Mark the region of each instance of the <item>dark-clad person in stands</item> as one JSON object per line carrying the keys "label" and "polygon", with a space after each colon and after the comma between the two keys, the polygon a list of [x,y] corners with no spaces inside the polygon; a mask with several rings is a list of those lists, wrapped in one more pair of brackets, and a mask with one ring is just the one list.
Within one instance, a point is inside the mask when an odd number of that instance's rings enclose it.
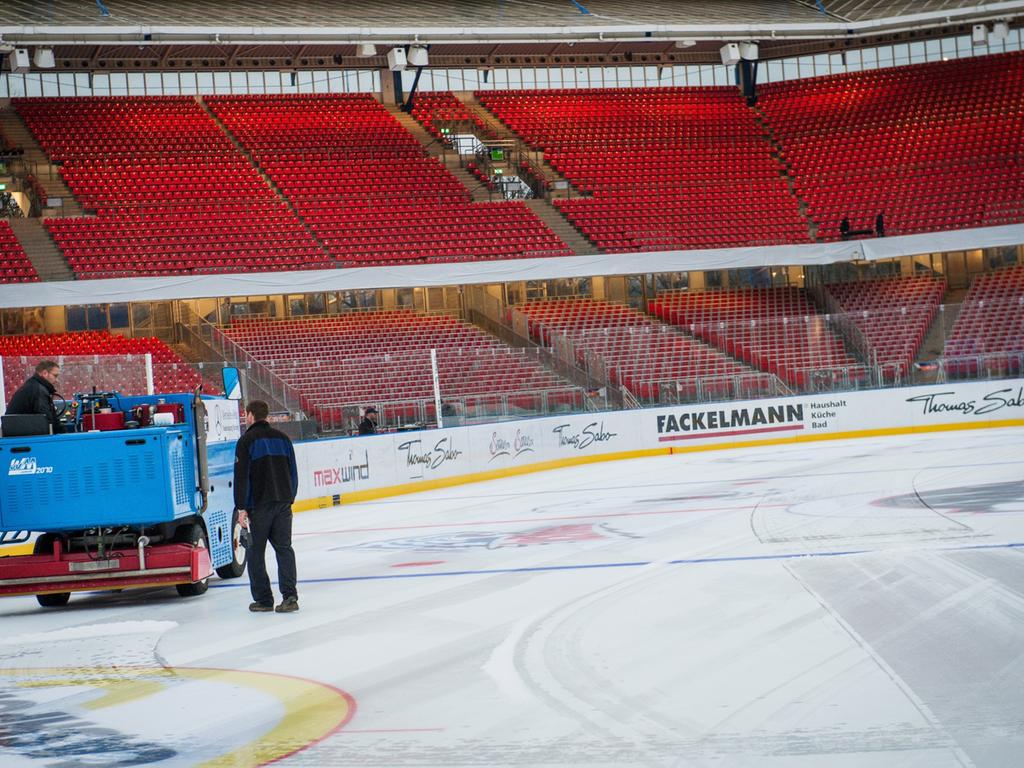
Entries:
{"label": "dark-clad person in stands", "polygon": [[359,422],[358,435],[371,435],[377,433],[377,410],[374,406],[370,406],[365,409],[363,419]]}
{"label": "dark-clad person in stands", "polygon": [[46,416],[53,433],[63,433],[64,428],[58,417],[53,401],[60,372],[60,366],[52,360],[44,360],[37,365],[34,374],[16,391],[6,409],[6,414],[17,415],[25,415],[38,414]]}

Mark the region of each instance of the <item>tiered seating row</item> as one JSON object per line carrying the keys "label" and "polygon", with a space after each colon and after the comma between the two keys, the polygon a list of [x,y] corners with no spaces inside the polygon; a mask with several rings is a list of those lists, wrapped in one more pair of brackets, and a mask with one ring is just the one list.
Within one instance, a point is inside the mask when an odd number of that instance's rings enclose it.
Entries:
{"label": "tiered seating row", "polygon": [[126,337],[102,331],[0,336],[0,356],[5,357],[4,374],[5,390],[10,397],[40,360],[64,357],[76,358],[76,364],[65,366],[58,390],[69,398],[76,392],[88,392],[93,387],[116,390],[123,394],[146,394],[146,378],[142,361],[122,366],[102,358],[96,360],[91,371],[84,370],[80,359],[89,356],[152,356],[154,390],[166,393],[191,391],[202,383],[200,375],[162,341],[153,337]]}
{"label": "tiered seating row", "polygon": [[809,241],[808,228],[780,173],[782,169],[753,112],[742,101],[733,87],[692,89],[666,88],[478,92],[478,99],[530,145],[542,149],[551,165],[591,198],[555,201],[560,210],[599,247],[612,252],[764,245]]}
{"label": "tiered seating row", "polygon": [[280,320],[238,319],[222,331],[223,336],[266,365],[300,393],[302,407],[309,412],[348,405],[433,399],[430,350],[437,349],[440,388],[446,400],[467,396],[562,388],[568,390],[572,386],[523,353],[506,345],[470,324],[449,316],[423,316],[410,311],[379,311],[323,317]]}
{"label": "tiered seating row", "polygon": [[39,282],[39,276],[6,220],[0,219],[0,283]]}
{"label": "tiered seating row", "polygon": [[1021,373],[1020,362],[1024,347],[1024,264],[977,276],[962,303],[961,310],[944,348],[944,355],[953,371],[964,374],[977,374],[980,364],[992,368],[992,363],[1001,364],[996,360],[985,359],[994,357],[1006,360],[1003,364],[1009,373]]}
{"label": "tiered seating row", "polygon": [[871,229],[877,214],[884,213],[887,235],[1014,223],[1024,220],[1024,184],[1020,153],[1024,124],[1020,95],[1024,90],[1024,52],[853,73],[762,86],[758,100],[793,170],[795,187],[808,204],[810,217],[819,224],[821,239],[839,239],[839,221],[848,216],[852,229]]}
{"label": "tiered seating row", "polygon": [[870,354],[869,363],[886,367],[901,377],[909,372],[917,352],[940,306],[945,289],[945,281],[938,277],[918,276],[907,278],[900,277],[849,283],[827,285],[826,289],[868,342]]}
{"label": "tiered seating row", "polygon": [[521,202],[472,203],[468,190],[435,159],[426,156],[415,138],[368,94],[265,97],[210,97],[206,101],[289,199],[319,238],[342,264],[357,265],[410,262],[431,262],[571,255],[572,251]]}
{"label": "tiered seating row", "polygon": [[331,266],[330,259],[193,97],[101,97],[68,99],[14,99],[15,108],[53,160],[62,163],[62,176],[84,206],[99,212],[96,218],[48,219],[46,225],[78,277],[107,277],[188,273],[319,268]]}
{"label": "tiered seating row", "polygon": [[659,382],[679,382],[681,387],[695,389],[700,379],[705,391],[713,395],[717,386],[725,397],[732,393],[732,377],[752,373],[750,369],[695,339],[638,311],[621,305],[591,299],[561,299],[529,303],[516,308],[529,318],[531,333],[539,343],[550,346],[556,333],[565,336],[582,356],[578,363],[585,365],[585,353],[597,353],[606,364],[611,381],[624,385],[640,399],[657,401],[661,395]]}
{"label": "tiered seating row", "polygon": [[795,288],[768,288],[695,292],[664,292],[650,302],[650,312],[666,321],[682,326],[698,337],[757,368],[775,374],[788,384],[801,389],[814,387],[818,375],[837,376],[845,380],[850,377],[860,380],[867,376],[866,368],[845,351],[843,343],[829,328],[825,320],[802,290]]}

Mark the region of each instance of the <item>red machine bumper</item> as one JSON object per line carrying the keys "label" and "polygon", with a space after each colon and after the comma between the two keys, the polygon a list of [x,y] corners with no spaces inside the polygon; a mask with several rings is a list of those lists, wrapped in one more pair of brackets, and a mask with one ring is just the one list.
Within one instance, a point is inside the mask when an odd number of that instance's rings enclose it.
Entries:
{"label": "red machine bumper", "polygon": [[25,595],[116,589],[194,583],[211,575],[213,571],[209,551],[186,544],[165,544],[144,548],[141,561],[138,550],[116,550],[99,559],[84,553],[64,553],[56,543],[53,554],[25,555],[0,558],[0,596]]}

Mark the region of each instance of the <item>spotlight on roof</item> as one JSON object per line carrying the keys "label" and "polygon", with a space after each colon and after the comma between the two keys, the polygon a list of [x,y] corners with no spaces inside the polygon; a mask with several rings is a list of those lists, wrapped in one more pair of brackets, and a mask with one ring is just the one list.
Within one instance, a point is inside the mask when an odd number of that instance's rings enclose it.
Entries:
{"label": "spotlight on roof", "polygon": [[1008,38],[1009,34],[1009,23],[1004,20],[1000,21],[996,21],[993,25],[992,33],[994,38],[1000,40],[1004,40]]}
{"label": "spotlight on roof", "polygon": [[972,30],[972,42],[974,46],[986,45],[988,40],[988,31],[986,25],[982,23],[973,25]]}
{"label": "spotlight on roof", "polygon": [[44,48],[40,47],[35,49],[34,58],[34,64],[36,68],[45,69],[55,68],[55,62],[54,53],[52,48]]}
{"label": "spotlight on roof", "polygon": [[426,48],[421,46],[414,46],[410,48],[408,55],[408,61],[409,65],[417,67],[425,67],[428,63],[428,53]]}
{"label": "spotlight on roof", "polygon": [[362,43],[357,46],[357,56],[362,57],[371,57],[377,55],[377,50],[375,45],[371,43]]}
{"label": "spotlight on roof", "polygon": [[737,64],[741,59],[738,43],[727,43],[721,47],[720,52],[722,64],[728,66]]}
{"label": "spotlight on roof", "polygon": [[697,41],[693,39],[683,39],[681,40],[676,40],[674,44],[676,48],[687,48],[695,46],[697,43]]}

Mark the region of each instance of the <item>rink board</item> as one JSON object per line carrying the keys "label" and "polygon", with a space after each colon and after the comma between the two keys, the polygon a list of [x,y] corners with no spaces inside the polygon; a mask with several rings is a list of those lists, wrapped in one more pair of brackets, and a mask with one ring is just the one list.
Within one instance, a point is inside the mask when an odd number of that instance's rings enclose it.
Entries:
{"label": "rink board", "polygon": [[308,442],[296,445],[300,481],[296,510],[328,507],[344,503],[598,461],[762,445],[948,430],[1024,426],[1024,379],[865,391],[547,417],[489,424]]}

